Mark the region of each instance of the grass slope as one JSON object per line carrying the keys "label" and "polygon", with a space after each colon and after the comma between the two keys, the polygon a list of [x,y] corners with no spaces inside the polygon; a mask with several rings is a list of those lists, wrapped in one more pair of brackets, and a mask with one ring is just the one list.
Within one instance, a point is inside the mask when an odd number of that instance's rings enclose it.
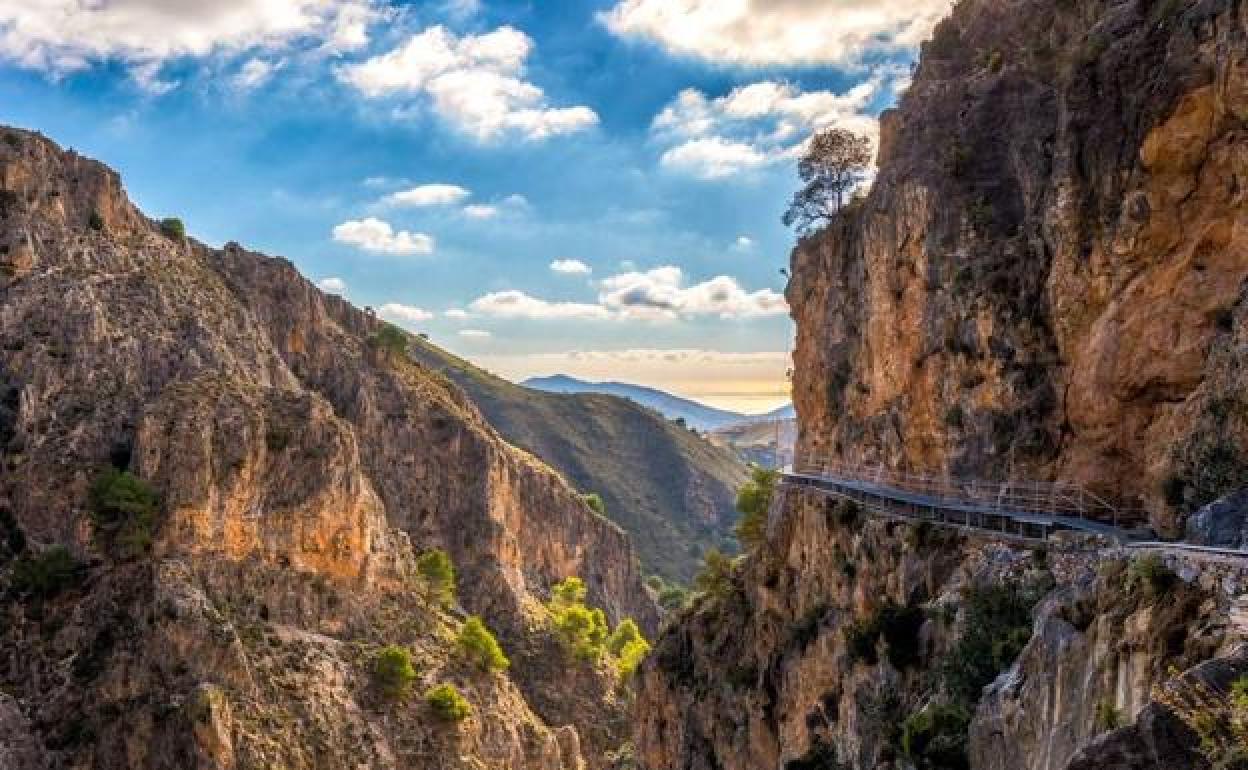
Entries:
{"label": "grass slope", "polygon": [[522,387],[495,376],[422,340],[412,347],[413,356],[427,366],[443,372],[465,390],[504,438],[544,460],[585,493],[596,492],[603,497],[609,517],[631,535],[647,572],[688,583],[696,571],[703,551],[708,547],[735,548],[731,530],[736,518],[734,507],[736,488],[745,480],[746,468],[731,451],[714,445],[636,403],[611,395],[546,393]]}

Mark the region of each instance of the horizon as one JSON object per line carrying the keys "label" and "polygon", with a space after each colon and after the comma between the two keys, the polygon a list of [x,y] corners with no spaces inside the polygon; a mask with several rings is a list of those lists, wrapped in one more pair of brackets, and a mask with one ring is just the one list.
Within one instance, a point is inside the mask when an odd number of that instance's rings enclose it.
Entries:
{"label": "horizon", "polygon": [[877,139],[879,116],[907,86],[918,48],[951,0],[800,2],[721,13],[702,1],[675,7],[656,0],[601,0],[569,6],[512,1],[273,0],[272,13],[260,13],[257,0],[227,0],[197,9],[152,1],[138,13],[131,0],[57,9],[0,0],[0,97],[6,122],[37,130],[118,170],[133,201],[152,217],[180,216],[191,234],[215,246],[231,240],[290,260],[314,283],[511,380],[556,371],[584,377],[632,381],[735,412],[763,413],[790,400],[786,377],[795,330],[783,293],[794,235],[779,220],[798,184],[794,160],[812,131],[835,125]]}

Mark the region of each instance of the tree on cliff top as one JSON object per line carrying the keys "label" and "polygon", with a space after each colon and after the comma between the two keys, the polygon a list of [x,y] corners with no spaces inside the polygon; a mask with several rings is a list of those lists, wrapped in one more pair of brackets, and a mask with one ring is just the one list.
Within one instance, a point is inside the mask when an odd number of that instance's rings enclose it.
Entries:
{"label": "tree on cliff top", "polygon": [[870,139],[844,129],[831,127],[815,133],[799,163],[799,174],[805,186],[795,194],[783,218],[785,225],[796,227],[800,234],[808,234],[834,217],[843,207],[847,197],[865,178],[873,158]]}
{"label": "tree on cliff top", "polygon": [[740,489],[736,502],[737,509],[742,515],[734,530],[739,542],[747,550],[752,550],[763,542],[766,534],[767,518],[778,477],[778,471],[754,465],[751,470],[751,477]]}

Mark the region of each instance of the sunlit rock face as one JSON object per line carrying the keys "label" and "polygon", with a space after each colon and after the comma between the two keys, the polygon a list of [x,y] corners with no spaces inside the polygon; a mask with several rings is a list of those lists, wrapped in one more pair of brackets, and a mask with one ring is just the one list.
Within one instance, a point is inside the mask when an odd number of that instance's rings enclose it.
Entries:
{"label": "sunlit rock face", "polygon": [[[442,376],[370,343],[381,322],[304,281],[290,263],[230,246],[214,250],[147,219],[125,198],[117,174],[29,132],[0,130],[0,478],[3,530],[20,533],[32,550],[64,543],[86,567],[84,581],[42,603],[6,595],[0,607],[0,735],[17,735],[4,752],[61,767],[442,767],[443,757],[461,757],[466,766],[569,770],[599,766],[624,737],[613,679],[602,671],[550,672],[555,663],[530,656],[550,585],[572,574],[585,579],[593,603],[652,630],[658,620],[626,535],[590,510],[557,473],[502,441],[463,394]],[[118,560],[103,547],[88,512],[88,488],[109,466],[128,469],[151,485],[161,501],[149,553],[135,561]],[[435,547],[449,550],[458,570],[461,607],[484,617],[516,657],[511,675],[475,673],[456,652],[454,634],[463,614],[431,599],[414,567],[414,553]],[[414,649],[418,679],[408,705],[387,705],[372,686],[370,654],[390,642]],[[456,681],[475,710],[462,724],[443,725],[419,696],[441,681]]]}
{"label": "sunlit rock face", "polygon": [[[788,296],[798,328],[794,385],[802,456],[963,477],[1071,480],[1131,508],[1161,534],[1180,535],[1189,513],[1248,484],[1244,283],[1248,270],[1245,174],[1248,169],[1248,12],[1227,2],[1083,2],[963,0],[926,45],[910,91],[883,119],[879,174],[870,193],[794,250]],[[1242,609],[1248,574],[1242,567],[1165,553],[1150,557],[1077,539],[1041,552],[855,515],[808,491],[786,490],[773,508],[766,540],[719,593],[696,602],[661,635],[641,675],[636,745],[644,766],[656,770],[962,767],[1007,770],[1214,766],[1215,756],[1201,732],[1208,713],[1187,707],[1218,687],[1211,710],[1242,671]],[[946,706],[946,760],[933,760],[931,709]],[[1026,591],[1025,603],[983,605],[995,589]],[[992,659],[978,677],[958,679],[957,664]],[[988,645],[970,645],[978,629],[1000,622]],[[1235,512],[1222,506],[1219,529],[1239,529]],[[1218,526],[1205,515],[1193,530],[1212,533]],[[952,686],[976,684],[954,699]]]}
{"label": "sunlit rock face", "polygon": [[869,196],[825,231],[802,242],[794,253],[788,297],[799,326],[795,388],[805,453],[965,476],[1069,479],[1147,512],[1154,528],[1178,535],[1183,516],[1246,481],[1242,290],[1248,267],[1244,172],[1247,162],[1248,69],[1243,12],[1221,2],[1133,3],[966,2],[937,30],[898,109],[884,115],[880,174]]}

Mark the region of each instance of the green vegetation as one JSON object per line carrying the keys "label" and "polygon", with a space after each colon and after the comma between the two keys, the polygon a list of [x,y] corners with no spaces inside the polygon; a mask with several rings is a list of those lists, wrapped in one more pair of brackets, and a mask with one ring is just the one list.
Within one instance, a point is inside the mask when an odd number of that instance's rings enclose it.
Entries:
{"label": "green vegetation", "polygon": [[393,324],[383,323],[380,329],[369,338],[369,346],[378,351],[387,359],[392,360],[404,356],[408,350],[409,340],[408,334]]}
{"label": "green vegetation", "polygon": [[445,683],[428,690],[425,697],[427,703],[439,719],[448,722],[459,722],[468,717],[472,712],[471,706],[453,684]]}
{"label": "green vegetation", "polygon": [[799,175],[804,185],[794,196],[783,218],[785,226],[795,226],[801,235],[809,234],[833,219],[845,205],[846,199],[862,182],[873,160],[873,152],[869,139],[842,128],[831,127],[820,130],[813,136],[799,161]]}
{"label": "green vegetation", "polygon": [[104,222],[98,211],[93,210],[89,215],[88,220],[88,227],[94,231],[101,231],[104,227]]}
{"label": "green vegetation", "polygon": [[959,702],[973,705],[978,701],[983,687],[991,682],[1016,659],[1031,635],[1031,610],[1037,598],[1014,584],[971,587],[965,595],[965,627],[957,642],[945,658],[940,674],[945,690]]}
{"label": "green vegetation", "polygon": [[1096,709],[1095,724],[1097,730],[1101,732],[1108,732],[1117,729],[1123,725],[1123,717],[1122,713],[1116,706],[1112,700],[1106,699],[1098,702]]}
{"label": "green vegetation", "polygon": [[674,611],[684,607],[688,600],[689,596],[688,590],[678,585],[668,585],[658,594],[658,600],[660,607],[667,611]]}
{"label": "green vegetation", "polygon": [[511,665],[495,637],[480,617],[472,616],[461,627],[458,637],[458,644],[465,657],[484,671],[503,671]]}
{"label": "green vegetation", "polygon": [[1164,562],[1158,553],[1146,553],[1132,560],[1127,570],[1126,589],[1130,592],[1140,592],[1148,599],[1157,599],[1167,594],[1177,584],[1177,575]]}
{"label": "green vegetation", "polygon": [[766,469],[756,465],[751,467],[751,477],[741,488],[737,497],[736,506],[741,515],[735,529],[736,536],[744,549],[753,550],[765,541],[768,515],[775,488],[779,475],[777,470]]}
{"label": "green vegetation", "polygon": [[642,634],[635,621],[630,618],[625,618],[617,627],[607,640],[606,645],[608,652],[617,659],[617,670],[621,678],[627,678],[632,675],[650,650],[651,646]]}
{"label": "green vegetation", "polygon": [[455,572],[451,558],[444,550],[434,549],[424,553],[417,559],[417,568],[422,577],[427,582],[437,598],[445,605],[453,603],[455,595]]}
{"label": "green vegetation", "polygon": [[186,231],[185,226],[181,219],[174,217],[162,219],[160,225],[161,232],[167,237],[177,240],[183,240],[186,236]]}
{"label": "green vegetation", "polygon": [[852,621],[844,629],[847,651],[852,662],[860,661],[872,665],[878,663],[878,642],[883,639],[888,660],[893,667],[899,670],[915,665],[920,661],[919,632],[925,620],[925,615],[921,607],[914,605],[902,606],[890,601],[878,609],[869,619]]}
{"label": "green vegetation", "polygon": [[132,559],[147,553],[151,545],[158,501],[155,492],[143,481],[129,472],[110,468],[97,477],[89,492],[89,506],[96,532],[108,549],[120,559]]}
{"label": "green vegetation", "polygon": [[395,699],[403,699],[409,694],[411,686],[417,675],[408,648],[396,645],[391,645],[382,649],[374,659],[373,674],[378,687],[386,696]]}
{"label": "green vegetation", "polygon": [[735,589],[735,584],[733,578],[733,560],[717,549],[711,549],[705,554],[703,568],[694,579],[694,587],[696,591],[721,600],[731,596]]}
{"label": "green vegetation", "polygon": [[42,599],[51,598],[63,591],[74,586],[81,580],[83,569],[67,548],[58,545],[52,547],[37,555],[25,555],[14,563],[12,577],[12,586],[19,593]]}
{"label": "green vegetation", "polygon": [[928,705],[929,706],[907,718],[902,725],[901,746],[902,754],[921,770],[965,770],[970,767],[967,755],[968,730],[972,714],[964,707],[957,704]]}
{"label": "green vegetation", "polygon": [[597,664],[606,654],[621,678],[629,678],[651,649],[634,620],[625,617],[613,632],[609,632],[608,622],[604,610],[586,605],[587,589],[581,578],[572,576],[553,586],[551,599],[547,606],[554,630],[568,653],[576,659]]}
{"label": "green vegetation", "polygon": [[582,499],[591,510],[601,516],[606,516],[606,506],[600,494],[593,493],[582,495]]}

